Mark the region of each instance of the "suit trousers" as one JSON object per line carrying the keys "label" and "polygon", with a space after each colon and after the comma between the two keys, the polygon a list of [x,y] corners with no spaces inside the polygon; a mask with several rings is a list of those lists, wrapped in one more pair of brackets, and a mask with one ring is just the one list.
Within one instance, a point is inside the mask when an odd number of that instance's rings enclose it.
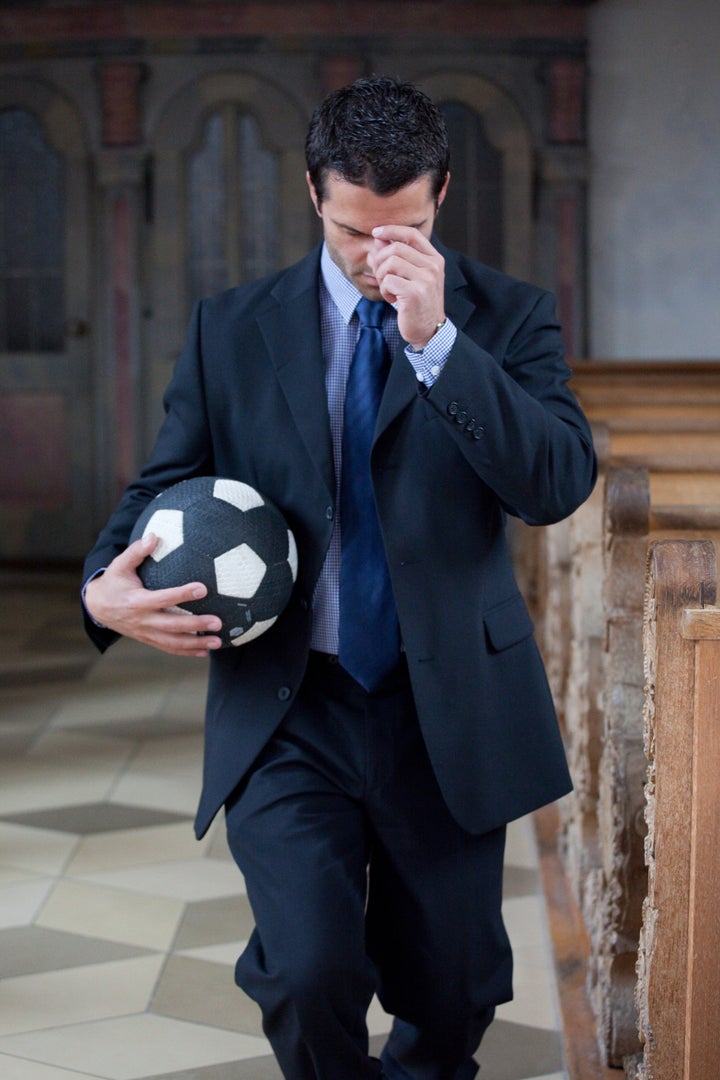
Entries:
{"label": "suit trousers", "polygon": [[[245,879],[256,928],[236,967],[236,983],[261,1006],[264,1029],[286,1080],[470,1080],[478,1069],[473,1057],[496,1006],[512,997],[512,956],[501,913],[505,827],[478,836],[467,833],[455,822],[442,799],[422,739],[404,658],[378,690],[368,694],[331,658],[313,652],[301,690],[283,722],[225,806],[229,847]],[[396,1018],[380,1061],[370,1056],[365,1013],[375,992],[387,1013]]]}

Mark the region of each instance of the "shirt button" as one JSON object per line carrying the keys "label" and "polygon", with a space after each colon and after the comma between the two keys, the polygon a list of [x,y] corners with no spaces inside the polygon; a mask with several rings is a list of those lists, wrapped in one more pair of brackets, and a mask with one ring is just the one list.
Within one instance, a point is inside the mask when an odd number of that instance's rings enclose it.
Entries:
{"label": "shirt button", "polygon": [[439,376],[441,370],[439,365],[433,365],[430,370],[431,375],[436,378]]}

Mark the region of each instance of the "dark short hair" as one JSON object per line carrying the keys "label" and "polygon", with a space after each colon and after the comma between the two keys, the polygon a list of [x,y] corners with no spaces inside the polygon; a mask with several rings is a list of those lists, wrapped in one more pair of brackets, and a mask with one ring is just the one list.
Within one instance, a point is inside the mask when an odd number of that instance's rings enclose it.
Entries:
{"label": "dark short hair", "polygon": [[361,78],[350,85],[331,92],[316,109],[311,120],[305,146],[308,173],[319,200],[324,198],[324,184],[328,174],[335,173],[348,182],[369,187],[375,194],[391,194],[425,174],[431,175],[433,196],[437,199],[449,171],[449,153],[447,133],[443,116],[430,99],[414,86],[391,77]]}

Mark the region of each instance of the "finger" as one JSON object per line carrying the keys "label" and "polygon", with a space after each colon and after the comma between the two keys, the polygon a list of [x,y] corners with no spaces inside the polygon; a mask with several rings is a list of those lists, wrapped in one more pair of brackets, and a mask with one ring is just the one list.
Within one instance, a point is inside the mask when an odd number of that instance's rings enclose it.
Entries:
{"label": "finger", "polygon": [[132,636],[141,641],[167,652],[178,654],[203,655],[222,647],[222,641],[216,634],[222,625],[216,616],[193,616],[188,613],[160,612],[148,617],[132,626]]}
{"label": "finger", "polygon": [[444,307],[444,295],[442,286],[431,278],[425,275],[396,273],[394,269],[378,277],[378,285],[383,296],[387,301],[392,296],[391,302],[395,304],[398,314],[413,312],[417,315],[436,322],[441,320]]}
{"label": "finger", "polygon": [[424,274],[423,266],[413,264],[410,260],[401,258],[396,255],[392,255],[385,258],[376,260],[374,264],[370,264],[371,271],[380,285],[391,275],[409,280],[418,278]]}
{"label": "finger", "polygon": [[376,242],[376,246],[369,252],[368,261],[373,263],[376,268],[381,268],[394,260],[404,263],[411,267],[419,268],[430,267],[434,268],[440,266],[438,253],[423,251],[409,244],[398,241],[393,241],[386,243]]}
{"label": "finger", "polygon": [[387,299],[386,289],[396,293],[399,288],[403,288],[402,281],[407,286],[416,286],[437,295],[444,291],[444,263],[441,256],[432,257],[410,248],[406,245],[392,243],[384,250],[368,257],[368,262],[381,290]]}
{"label": "finger", "polygon": [[185,634],[166,634],[156,633],[137,638],[144,643],[166,653],[183,657],[207,658],[210,653],[220,648],[222,644],[219,638],[201,636]]}
{"label": "finger", "polygon": [[192,637],[200,633],[216,633],[223,627],[220,618],[213,614],[196,614],[179,606],[206,594],[207,590],[200,582],[192,586],[161,590],[148,590],[141,585],[120,591],[101,611],[104,624],[120,633],[146,642],[160,634],[171,634]]}
{"label": "finger", "polygon": [[222,628],[222,621],[217,615],[197,615],[187,610],[173,609],[165,609],[146,616],[145,625],[167,633],[194,635],[212,633],[218,633]]}
{"label": "finger", "polygon": [[208,591],[206,586],[201,582],[190,582],[183,585],[158,589],[143,589],[141,598],[136,596],[135,600],[147,608],[159,611],[164,611],[168,609],[178,607],[206,597]]}
{"label": "finger", "polygon": [[390,224],[376,227],[372,231],[372,237],[385,243],[400,242],[427,254],[438,254],[437,250],[423,232],[414,227]]}
{"label": "finger", "polygon": [[157,536],[153,533],[148,533],[131,544],[119,555],[115,558],[114,562],[116,567],[123,570],[132,569],[136,569],[144,560],[148,556],[154,551],[159,541]]}
{"label": "finger", "polygon": [[384,294],[386,290],[392,291],[398,299],[417,300],[422,303],[430,301],[434,302],[436,298],[442,295],[441,289],[435,288],[434,283],[431,279],[405,272],[403,267],[393,267],[383,275],[378,277],[379,287]]}
{"label": "finger", "polygon": [[376,276],[381,292],[389,289],[404,296],[416,296],[421,299],[426,298],[433,300],[443,293],[442,282],[438,280],[436,276],[422,268],[415,267],[403,261],[397,262],[393,261],[387,267],[378,269]]}
{"label": "finger", "polygon": [[148,636],[152,643],[176,652],[197,655],[203,654],[220,649],[223,643],[219,637],[208,635],[188,633],[166,633],[160,631]]}

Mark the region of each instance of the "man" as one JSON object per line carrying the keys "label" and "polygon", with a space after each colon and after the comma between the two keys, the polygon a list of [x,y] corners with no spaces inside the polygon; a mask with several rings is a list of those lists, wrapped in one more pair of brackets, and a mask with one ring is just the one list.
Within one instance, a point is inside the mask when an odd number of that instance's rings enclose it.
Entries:
{"label": "man", "polygon": [[[127,492],[86,563],[88,626],[100,648],[122,633],[177,655],[210,656],[204,781],[195,829],[201,836],[220,807],[225,807],[230,847],[247,883],[257,927],[237,966],[236,981],[260,1004],[266,1033],[289,1080],[468,1080],[478,1070],[473,1056],[497,1004],[511,998],[511,955],[500,912],[505,823],[567,792],[570,782],[548,687],[503,536],[507,512],[539,525],[568,516],[593,489],[596,467],[589,429],[571,393],[551,296],[433,243],[433,222],[448,190],[448,146],[441,114],[415,87],[378,77],[330,94],[313,115],[306,146],[310,197],[322,222],[325,243],[293,268],[198,304],[165,402],[167,415],[148,466]],[[282,509],[298,543],[299,577],[289,606],[270,632],[241,648],[218,651],[217,618],[173,614],[165,609],[205,592],[198,583],[154,593],[143,590],[135,570],[156,542],[151,538],[125,548],[134,520],[149,498],[175,481],[197,474],[223,475],[250,482]],[[370,383],[358,393],[356,380],[385,350],[390,361],[375,426],[371,463],[368,439],[358,455]],[[396,1020],[380,1061],[369,1057],[365,1013],[374,992]],[[360,329],[363,300],[388,302]],[[360,586],[353,582],[353,558],[361,550]]]}

